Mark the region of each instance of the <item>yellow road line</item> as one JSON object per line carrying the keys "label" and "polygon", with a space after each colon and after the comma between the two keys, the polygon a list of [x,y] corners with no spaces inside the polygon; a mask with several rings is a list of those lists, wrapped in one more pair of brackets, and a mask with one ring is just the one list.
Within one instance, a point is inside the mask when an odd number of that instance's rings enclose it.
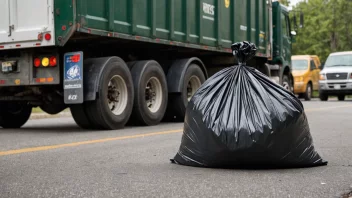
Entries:
{"label": "yellow road line", "polygon": [[3,156],[17,154],[32,152],[40,151],[49,150],[67,147],[75,147],[81,145],[85,145],[90,144],[107,142],[112,141],[128,139],[140,138],[142,137],[153,136],[169,134],[183,132],[181,131],[183,130],[180,129],[176,130],[172,130],[160,132],[157,132],[142,134],[127,136],[123,136],[111,138],[99,139],[86,141],[63,144],[45,146],[41,146],[37,147],[27,148],[12,150],[4,151],[0,151],[0,156]]}
{"label": "yellow road line", "polygon": [[[183,131],[182,129],[175,129],[177,130],[173,130],[158,132],[156,132],[141,134],[126,136],[124,136],[109,138],[92,140],[62,144],[43,146],[19,149],[4,151],[0,151],[0,156],[12,155],[16,154],[27,153],[32,152],[49,150],[68,147],[75,147],[77,146],[90,144],[107,142],[112,141],[130,139],[140,138],[144,137],[153,136],[163,135],[175,133],[179,133]],[[305,112],[318,111],[330,109],[340,108],[347,107],[352,107],[352,105],[345,105],[341,106],[336,106],[332,107],[318,108],[306,109]]]}

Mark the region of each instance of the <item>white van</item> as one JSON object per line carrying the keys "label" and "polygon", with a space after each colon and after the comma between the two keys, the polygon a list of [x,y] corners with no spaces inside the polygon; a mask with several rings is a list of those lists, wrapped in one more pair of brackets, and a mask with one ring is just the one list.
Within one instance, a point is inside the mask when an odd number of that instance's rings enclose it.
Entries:
{"label": "white van", "polygon": [[340,101],[344,100],[346,95],[352,95],[352,51],[347,51],[345,52],[341,52],[331,53],[328,57],[324,65],[324,69],[320,72],[319,87],[319,96],[321,101],[327,101],[329,96],[331,95],[337,96]]}

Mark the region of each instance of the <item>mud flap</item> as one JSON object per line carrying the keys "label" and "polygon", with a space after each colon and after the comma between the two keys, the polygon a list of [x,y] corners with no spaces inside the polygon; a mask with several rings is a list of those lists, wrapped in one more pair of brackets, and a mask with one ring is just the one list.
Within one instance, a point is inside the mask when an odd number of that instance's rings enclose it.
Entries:
{"label": "mud flap", "polygon": [[83,90],[83,52],[71,52],[69,53],[65,53],[64,56],[64,76],[63,80],[64,92],[64,100],[65,104],[78,104],[83,103],[84,99]]}

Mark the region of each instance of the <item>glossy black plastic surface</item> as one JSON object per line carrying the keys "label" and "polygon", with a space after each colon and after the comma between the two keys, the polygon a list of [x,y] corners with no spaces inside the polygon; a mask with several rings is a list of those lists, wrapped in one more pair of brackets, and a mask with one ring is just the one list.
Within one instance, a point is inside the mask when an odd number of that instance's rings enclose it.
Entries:
{"label": "glossy black plastic surface", "polygon": [[[307,118],[301,101],[281,86],[273,82],[266,76],[253,68],[241,65],[226,68],[212,76],[198,89],[189,103],[187,108],[181,145],[178,152],[172,161],[177,164],[206,167],[270,167],[303,167],[323,165],[327,164],[315,150]],[[234,55],[238,56],[239,62],[243,63],[256,53],[254,44],[240,42],[233,45]]]}

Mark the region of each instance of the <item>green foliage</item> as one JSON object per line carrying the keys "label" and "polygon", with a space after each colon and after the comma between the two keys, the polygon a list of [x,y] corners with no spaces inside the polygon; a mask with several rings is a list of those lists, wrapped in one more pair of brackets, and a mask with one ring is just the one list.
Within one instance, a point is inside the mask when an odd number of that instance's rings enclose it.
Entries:
{"label": "green foliage", "polygon": [[279,0],[280,3],[286,6],[289,6],[290,4],[290,0]]}
{"label": "green foliage", "polygon": [[[327,57],[331,52],[352,50],[352,32],[351,34],[352,26],[352,0],[310,0],[298,3],[293,9],[295,11],[302,11],[304,14],[304,27],[301,29],[296,29],[297,32],[296,41],[293,45],[293,55],[302,55],[306,54],[319,56],[322,62],[325,62]],[[298,20],[299,16],[297,12],[292,12],[291,16],[295,14]]]}

